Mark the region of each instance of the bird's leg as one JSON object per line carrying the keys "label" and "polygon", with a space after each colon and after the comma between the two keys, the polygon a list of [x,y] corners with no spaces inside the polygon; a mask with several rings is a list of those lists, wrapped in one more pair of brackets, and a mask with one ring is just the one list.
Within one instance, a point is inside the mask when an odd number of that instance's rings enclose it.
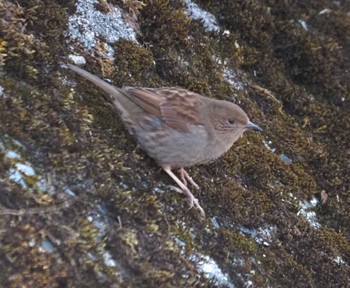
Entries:
{"label": "bird's leg", "polygon": [[182,168],[181,167],[178,171],[179,174],[182,182],[187,188],[187,182],[185,177],[185,173],[186,171]]}
{"label": "bird's leg", "polygon": [[190,209],[194,206],[199,210],[203,218],[205,217],[205,213],[203,209],[200,205],[197,198],[196,199],[193,195],[183,182],[171,171],[171,167],[167,165],[163,165],[165,166],[162,166],[163,170],[172,178],[181,189],[181,190],[176,187],[173,187],[175,191],[185,194],[189,199],[190,203]]}
{"label": "bird's leg", "polygon": [[186,180],[188,180],[188,182],[198,190],[199,190],[199,186],[198,185],[187,172],[184,168],[180,168],[178,172],[179,172],[180,176],[180,177],[182,181],[185,185],[186,186],[187,186],[187,182]]}

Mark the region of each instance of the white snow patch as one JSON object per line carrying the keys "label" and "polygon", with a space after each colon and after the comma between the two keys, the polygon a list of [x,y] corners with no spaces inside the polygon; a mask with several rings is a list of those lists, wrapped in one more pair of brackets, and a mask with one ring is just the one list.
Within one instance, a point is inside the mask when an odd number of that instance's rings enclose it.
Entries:
{"label": "white snow patch", "polygon": [[306,22],[303,20],[298,20],[298,22],[302,27],[305,31],[308,31],[308,27]]}
{"label": "white snow patch", "polygon": [[309,211],[313,208],[320,202],[314,197],[312,200],[308,201],[305,200],[305,201],[299,203],[300,210],[299,210],[297,214],[298,216],[300,215],[304,217],[309,223],[311,227],[317,229],[321,227],[320,223],[318,222],[316,214],[314,211]]}
{"label": "white snow patch", "polygon": [[79,55],[70,54],[69,56],[68,54],[68,58],[77,65],[82,65],[86,64],[86,61],[84,57]]}
{"label": "white snow patch", "polygon": [[332,11],[333,10],[327,8],[322,10],[319,12],[319,15],[331,13]]}
{"label": "white snow patch", "polygon": [[243,234],[250,236],[257,244],[267,246],[267,247],[271,245],[273,241],[274,236],[277,232],[277,227],[273,226],[269,227],[261,227],[257,229],[252,229],[242,226],[241,225],[240,230]]}
{"label": "white snow patch", "polygon": [[111,267],[115,267],[117,266],[116,261],[112,258],[111,254],[107,251],[106,250],[103,254],[104,264],[105,262],[106,266]]}
{"label": "white snow patch", "polygon": [[[103,13],[95,9],[95,5],[99,2],[96,0],[78,0],[76,6],[76,13],[69,17],[69,23],[68,34],[72,40],[79,40],[88,51],[100,45],[105,49],[107,57],[113,58],[114,53],[113,49],[108,43],[113,43],[121,38],[130,40],[136,42],[136,34],[130,25],[125,22],[122,16],[121,8],[117,6],[109,5],[111,11],[107,13]],[[99,37],[102,37],[107,43],[102,43],[100,41]]]}
{"label": "white snow patch", "polygon": [[222,285],[226,287],[234,288],[235,287],[231,281],[228,275],[222,271],[215,261],[210,257],[205,255],[198,254],[198,255],[193,254],[190,256],[190,260],[198,262],[198,269],[204,273],[208,279],[211,279],[216,281],[218,285]]}
{"label": "white snow patch", "polygon": [[345,264],[345,261],[341,258],[343,257],[338,256],[334,258],[333,261],[339,265],[341,265]]}
{"label": "white snow patch", "polygon": [[220,28],[214,15],[206,11],[201,8],[195,3],[194,3],[190,0],[184,0],[185,3],[187,8],[187,13],[190,17],[191,18],[195,20],[199,20],[203,22],[203,24],[205,31],[210,32],[219,32]]}
{"label": "white snow patch", "polygon": [[244,85],[238,78],[236,72],[231,69],[225,68],[224,67],[224,71],[223,76],[226,81],[237,90],[244,90]]}

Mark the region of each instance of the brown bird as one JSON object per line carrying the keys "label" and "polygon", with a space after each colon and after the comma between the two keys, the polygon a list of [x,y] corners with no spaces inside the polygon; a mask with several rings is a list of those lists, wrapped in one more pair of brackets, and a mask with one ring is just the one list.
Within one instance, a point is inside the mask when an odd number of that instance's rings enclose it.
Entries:
{"label": "brown bird", "polygon": [[[238,106],[230,102],[209,98],[181,88],[169,87],[155,88],[133,87],[118,88],[109,84],[90,73],[74,65],[66,64],[69,68],[89,80],[109,94],[110,99],[120,114],[121,118],[131,134],[135,136],[142,149],[161,166],[166,173],[174,180],[179,187],[171,186],[177,192],[185,194],[190,199],[190,207],[197,207],[204,218],[205,214],[203,208],[187,187],[187,181],[196,188],[200,188],[183,168],[209,162],[219,157],[231,148],[232,144],[248,129],[263,131],[259,126],[251,122],[245,112]],[[180,179],[173,173],[172,169],[179,169]]]}

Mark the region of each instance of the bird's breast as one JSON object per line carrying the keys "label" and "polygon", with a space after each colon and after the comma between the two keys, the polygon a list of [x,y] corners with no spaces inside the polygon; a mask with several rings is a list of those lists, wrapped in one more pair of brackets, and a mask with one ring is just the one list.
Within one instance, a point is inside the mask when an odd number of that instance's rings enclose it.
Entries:
{"label": "bird's breast", "polygon": [[205,162],[209,162],[216,159],[220,157],[228,151],[237,140],[241,137],[244,132],[244,130],[238,130],[234,132],[224,133],[213,133],[209,139],[208,145],[206,149],[207,153],[207,157],[208,161],[204,161],[205,164]]}
{"label": "bird's breast", "polygon": [[[190,126],[188,132],[182,132],[174,129],[164,124],[160,129],[149,130],[147,131],[144,129],[137,131],[136,135],[141,147],[153,158],[161,165],[169,165],[173,168],[191,166],[202,162],[205,157],[208,140],[208,134],[202,125],[196,125]],[[153,123],[152,127],[157,126],[157,123]]]}

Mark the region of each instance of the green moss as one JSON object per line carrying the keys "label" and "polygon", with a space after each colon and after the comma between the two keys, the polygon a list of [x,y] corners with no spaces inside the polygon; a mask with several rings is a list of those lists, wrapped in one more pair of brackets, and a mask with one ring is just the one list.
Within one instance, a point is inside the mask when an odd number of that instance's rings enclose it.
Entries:
{"label": "green moss", "polygon": [[[154,70],[154,61],[152,53],[147,49],[133,42],[126,40],[121,39],[116,43],[114,48],[116,53],[115,66],[115,71],[113,77],[115,79],[118,86],[141,86],[150,85],[150,83],[155,82],[152,86],[156,85],[158,80]],[[143,82],[147,79],[147,83]],[[126,71],[132,71],[127,73]]]}
{"label": "green moss", "polygon": [[[177,1],[155,0],[151,5],[147,5],[142,9],[141,18],[141,30],[143,33],[144,42],[151,42],[155,45],[157,50],[159,51],[156,56],[158,56],[163,53],[171,47],[175,47],[179,48],[189,43],[186,38],[190,31],[190,19],[185,16],[182,4]],[[167,38],[163,36],[167,34]]]}
{"label": "green moss", "polygon": [[[349,266],[336,263],[334,259],[346,260],[350,250],[346,236],[349,232],[348,173],[349,105],[348,60],[349,22],[345,11],[327,2],[257,1],[197,1],[216,16],[222,28],[230,30],[230,35],[204,32],[202,24],[187,17],[182,2],[158,0],[147,2],[128,1],[123,4],[129,14],[136,13],[139,45],[131,41],[121,40],[114,44],[115,59],[96,58],[81,51],[87,60],[86,69],[102,77],[110,78],[115,85],[168,86],[181,86],[206,95],[239,103],[253,120],[264,128],[263,135],[248,131],[224,157],[209,165],[190,168],[189,172],[202,188],[194,192],[210,218],[201,222],[195,210],[188,211],[185,197],[163,187],[172,182],[136,145],[123,126],[114,108],[108,105],[97,88],[66,70],[55,70],[52,65],[68,54],[64,38],[68,14],[74,10],[74,1],[38,1],[0,2],[0,66],[4,74],[0,81],[4,91],[0,98],[0,130],[6,137],[0,137],[0,173],[6,176],[17,160],[6,159],[6,151],[16,148],[21,157],[18,161],[28,161],[48,183],[48,191],[40,192],[35,189],[37,177],[24,178],[33,189],[29,192],[7,178],[2,182],[0,202],[7,209],[54,206],[69,189],[82,199],[73,205],[53,212],[16,216],[4,213],[0,222],[1,283],[5,286],[62,286],[107,287],[116,286],[153,287],[219,286],[214,280],[208,281],[199,270],[197,261],[191,255],[209,255],[238,288],[251,280],[255,286],[300,286],[348,285]],[[323,190],[329,194],[328,202],[313,209],[324,228],[312,230],[307,221],[298,216],[299,203]],[[269,246],[261,246],[238,231],[242,225],[250,228],[275,227]],[[225,68],[235,72],[241,88],[231,86],[222,78]],[[55,248],[51,253],[43,252],[40,243],[48,238]],[[62,84],[62,79],[77,80],[75,89]],[[306,33],[296,19],[307,20],[310,30]],[[285,163],[278,158],[282,152],[292,159],[292,164]],[[116,264],[109,266],[104,259],[106,250]],[[108,5],[102,0],[97,6],[100,11],[108,12]],[[272,141],[273,153],[264,146],[263,141]],[[213,227],[209,220],[214,215],[220,228]],[[325,7],[330,7],[331,13],[318,14]],[[13,140],[20,140],[22,148],[15,147]]]}

